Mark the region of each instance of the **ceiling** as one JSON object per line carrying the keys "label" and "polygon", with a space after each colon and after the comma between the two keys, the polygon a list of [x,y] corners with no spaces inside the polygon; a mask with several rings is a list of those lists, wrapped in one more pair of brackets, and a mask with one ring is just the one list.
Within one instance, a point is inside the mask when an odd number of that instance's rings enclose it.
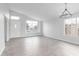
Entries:
{"label": "ceiling", "polygon": [[[64,10],[65,6],[64,3],[11,3],[7,5],[11,6],[10,7],[10,9],[17,11],[21,13],[32,17],[36,19],[47,20],[53,20],[58,19],[61,14]],[[79,3],[68,3],[67,6],[69,11],[73,14],[75,14],[79,12]]]}

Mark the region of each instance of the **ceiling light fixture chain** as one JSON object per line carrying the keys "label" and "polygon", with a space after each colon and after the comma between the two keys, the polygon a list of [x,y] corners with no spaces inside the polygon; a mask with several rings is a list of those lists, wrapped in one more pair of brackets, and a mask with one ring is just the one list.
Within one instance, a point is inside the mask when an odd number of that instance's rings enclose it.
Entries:
{"label": "ceiling light fixture chain", "polygon": [[67,9],[67,3],[65,3],[65,9]]}

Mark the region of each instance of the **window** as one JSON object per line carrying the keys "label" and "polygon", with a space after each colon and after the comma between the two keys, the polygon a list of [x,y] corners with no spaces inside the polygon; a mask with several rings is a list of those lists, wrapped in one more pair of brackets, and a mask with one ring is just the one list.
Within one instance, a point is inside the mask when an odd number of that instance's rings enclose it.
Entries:
{"label": "window", "polygon": [[27,20],[26,23],[26,27],[27,31],[36,31],[38,28],[38,21]]}
{"label": "window", "polygon": [[65,23],[64,21],[65,25],[65,35],[76,36],[78,36],[79,34],[79,17],[75,17],[73,18],[65,19]]}

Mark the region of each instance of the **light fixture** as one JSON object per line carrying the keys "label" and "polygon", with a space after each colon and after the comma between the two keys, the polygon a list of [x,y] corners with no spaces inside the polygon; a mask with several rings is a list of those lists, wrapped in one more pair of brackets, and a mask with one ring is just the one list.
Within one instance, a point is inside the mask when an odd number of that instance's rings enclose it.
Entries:
{"label": "light fixture", "polygon": [[18,16],[11,16],[11,20],[20,20],[20,17]]}
{"label": "light fixture", "polygon": [[73,15],[68,11],[67,7],[67,3],[65,3],[65,9],[60,16],[61,17],[68,17]]}

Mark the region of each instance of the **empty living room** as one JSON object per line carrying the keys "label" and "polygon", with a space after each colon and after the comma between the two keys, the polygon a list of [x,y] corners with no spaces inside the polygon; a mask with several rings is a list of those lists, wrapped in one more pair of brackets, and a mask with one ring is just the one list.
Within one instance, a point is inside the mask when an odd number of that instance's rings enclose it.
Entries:
{"label": "empty living room", "polygon": [[79,3],[72,3],[68,2],[58,3],[49,3],[45,2],[47,3],[0,3],[0,55],[1,57],[6,56],[79,56]]}

